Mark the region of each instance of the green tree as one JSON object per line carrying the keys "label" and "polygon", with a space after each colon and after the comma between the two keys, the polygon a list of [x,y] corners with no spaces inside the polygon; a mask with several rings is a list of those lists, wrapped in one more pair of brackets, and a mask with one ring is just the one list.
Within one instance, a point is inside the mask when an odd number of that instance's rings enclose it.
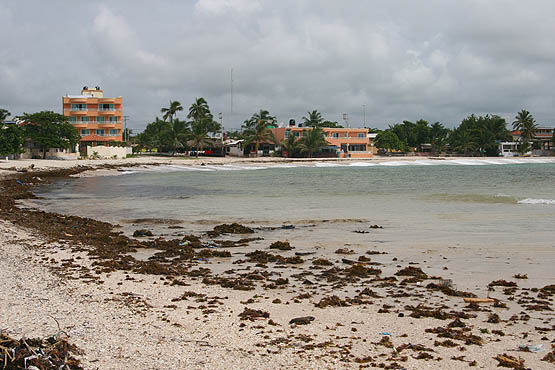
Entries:
{"label": "green tree", "polygon": [[530,144],[534,138],[538,127],[533,116],[528,111],[523,109],[522,111],[518,112],[513,123],[513,130],[520,130],[520,139],[521,143],[519,151],[522,154],[526,153],[530,148]]}
{"label": "green tree", "polygon": [[183,109],[180,102],[178,101],[170,101],[170,104],[168,108],[161,108],[161,113],[163,113],[163,120],[166,121],[173,122],[173,120],[177,114],[178,111],[182,111]]}
{"label": "green tree", "polygon": [[324,121],[319,125],[322,128],[343,128],[343,126],[338,124],[337,122],[327,121],[328,120]]}
{"label": "green tree", "polygon": [[200,120],[208,117],[213,118],[208,105],[207,101],[203,97],[199,98],[196,98],[192,105],[190,106],[189,111],[187,118],[194,120]]}
{"label": "green tree", "polygon": [[265,142],[269,142],[276,143],[276,139],[272,131],[268,128],[266,120],[259,119],[254,129],[250,129],[245,132],[245,145],[247,146],[253,143],[255,144],[255,148],[256,156],[258,156],[258,152],[260,144]]}
{"label": "green tree", "polygon": [[[193,122],[197,122],[197,126],[202,126],[206,128],[208,132],[214,134],[221,131],[221,124],[215,121],[211,112],[208,104],[204,98],[196,98],[195,100],[189,109],[188,118],[192,120],[190,124]],[[198,123],[202,121],[202,124]]]}
{"label": "green tree", "polygon": [[286,152],[288,158],[289,157],[293,157],[299,150],[299,142],[297,139],[297,137],[292,134],[291,133],[288,137],[281,142],[281,145]]}
{"label": "green tree", "polygon": [[375,141],[375,146],[381,149],[385,149],[389,151],[399,149],[401,144],[399,139],[397,135],[391,130],[386,130],[379,133],[378,134]]}
{"label": "green tree", "polygon": [[312,112],[307,112],[308,114],[309,115],[301,118],[305,121],[302,123],[306,126],[311,127],[320,127],[324,120],[322,116],[317,110],[313,110]]}
{"label": "green tree", "polygon": [[270,115],[269,111],[261,109],[258,113],[253,114],[252,117],[244,121],[242,128],[246,131],[256,131],[259,124],[263,124],[265,127],[272,128],[277,127],[276,122],[276,117]]}
{"label": "green tree", "polygon": [[1,108],[0,109],[0,123],[4,121],[8,117],[11,115],[10,112],[5,109]]}
{"label": "green tree", "polygon": [[23,131],[21,127],[16,125],[8,125],[4,126],[4,127],[0,125],[0,156],[5,156],[13,154],[18,154],[22,152],[23,138]]}
{"label": "green tree", "polygon": [[456,152],[462,153],[466,156],[475,148],[475,144],[472,140],[473,138],[470,130],[460,129],[455,129],[449,137],[449,142],[453,150],[458,151]]}
{"label": "green tree", "polygon": [[196,149],[196,156],[198,159],[199,151],[203,150],[204,146],[209,143],[210,139],[208,135],[210,128],[210,123],[211,119],[207,117],[206,118],[194,120],[190,124],[191,129],[189,133],[189,137],[190,141],[188,143],[189,146]]}
{"label": "green tree", "polygon": [[300,148],[302,152],[308,153],[309,158],[312,158],[314,152],[316,152],[322,147],[327,145],[323,131],[320,127],[313,127],[312,129],[308,130],[307,135],[303,137],[299,140],[300,144]]}
{"label": "green tree", "polygon": [[25,113],[20,117],[24,126],[24,136],[32,140],[33,144],[39,147],[43,152],[43,159],[46,158],[46,153],[49,148],[60,148],[71,149],[79,142],[80,138],[79,132],[68,122],[68,117],[49,111],[43,111],[37,113],[29,114]]}

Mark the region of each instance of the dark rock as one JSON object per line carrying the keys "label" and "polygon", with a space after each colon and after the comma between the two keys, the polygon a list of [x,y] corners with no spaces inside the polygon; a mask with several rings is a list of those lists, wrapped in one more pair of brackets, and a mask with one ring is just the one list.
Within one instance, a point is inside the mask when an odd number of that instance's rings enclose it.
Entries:
{"label": "dark rock", "polygon": [[133,234],[133,237],[142,237],[153,236],[153,234],[150,230],[144,229],[138,229],[140,230],[136,230]]}

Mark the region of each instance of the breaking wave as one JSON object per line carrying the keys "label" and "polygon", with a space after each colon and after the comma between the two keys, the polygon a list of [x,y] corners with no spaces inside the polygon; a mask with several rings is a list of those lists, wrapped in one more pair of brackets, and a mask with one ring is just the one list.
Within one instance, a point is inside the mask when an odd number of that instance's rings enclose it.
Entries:
{"label": "breaking wave", "polygon": [[528,198],[518,201],[519,204],[540,204],[551,205],[555,205],[555,200],[553,199],[541,199]]}

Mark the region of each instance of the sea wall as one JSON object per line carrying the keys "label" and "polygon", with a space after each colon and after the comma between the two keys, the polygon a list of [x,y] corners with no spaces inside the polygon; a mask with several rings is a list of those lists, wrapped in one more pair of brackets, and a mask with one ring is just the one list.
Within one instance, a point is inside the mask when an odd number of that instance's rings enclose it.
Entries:
{"label": "sea wall", "polygon": [[127,154],[132,154],[132,147],[121,147],[99,146],[87,146],[87,157],[110,158],[126,158]]}

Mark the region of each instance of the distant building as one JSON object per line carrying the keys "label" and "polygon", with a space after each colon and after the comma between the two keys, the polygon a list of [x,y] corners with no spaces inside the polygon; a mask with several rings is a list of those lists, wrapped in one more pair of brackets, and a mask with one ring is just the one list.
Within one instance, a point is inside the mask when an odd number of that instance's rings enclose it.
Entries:
{"label": "distant building", "polygon": [[81,136],[80,145],[80,151],[85,152],[87,146],[95,147],[108,145],[111,143],[122,142],[122,120],[123,116],[122,109],[122,97],[103,97],[103,91],[100,87],[90,88],[84,86],[80,95],[67,95],[62,97],[63,109],[63,115],[69,117],[69,120],[79,132]]}
{"label": "distant building", "polygon": [[[323,153],[327,153],[329,156],[343,158],[372,158],[374,150],[373,140],[377,134],[370,134],[368,128],[322,128],[326,141],[329,144],[323,148]],[[291,125],[288,127],[273,128],[272,131],[278,142],[285,140],[291,135],[301,138],[307,135],[308,131],[313,127],[302,127]]]}
{"label": "distant building", "polygon": [[[541,126],[536,128],[534,136],[531,143],[534,155],[551,155],[555,154],[555,149],[554,134],[555,128],[549,127],[545,127]],[[517,130],[512,132],[513,141],[517,142],[521,142],[521,132]]]}

